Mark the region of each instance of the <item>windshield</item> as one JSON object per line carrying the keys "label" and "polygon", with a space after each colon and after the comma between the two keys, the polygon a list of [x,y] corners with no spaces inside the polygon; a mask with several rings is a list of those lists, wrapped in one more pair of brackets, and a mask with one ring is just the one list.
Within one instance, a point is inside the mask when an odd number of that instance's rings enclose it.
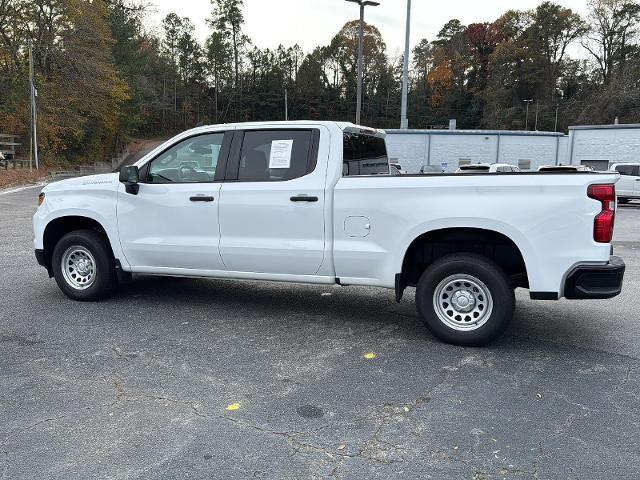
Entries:
{"label": "windshield", "polygon": [[343,176],[366,175],[378,175],[383,174],[388,175],[390,172],[385,142],[384,138],[376,136],[349,132],[345,132],[343,138]]}

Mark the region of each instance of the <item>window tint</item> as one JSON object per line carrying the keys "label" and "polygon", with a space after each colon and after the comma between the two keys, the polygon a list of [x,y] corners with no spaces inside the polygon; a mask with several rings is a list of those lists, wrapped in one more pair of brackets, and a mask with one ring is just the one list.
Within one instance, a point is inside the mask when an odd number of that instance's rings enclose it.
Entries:
{"label": "window tint", "polygon": [[616,171],[617,171],[622,175],[633,175],[634,173],[634,166],[630,165],[620,165],[616,167]]}
{"label": "window tint", "polygon": [[390,170],[384,138],[368,135],[345,132],[343,138],[343,176],[389,174]]}
{"label": "window tint", "polygon": [[162,153],[151,162],[147,179],[149,183],[198,183],[213,182],[224,137],[224,133],[215,133],[196,136],[184,140]]}
{"label": "window tint", "polygon": [[307,174],[316,166],[311,158],[312,152],[312,131],[308,130],[256,130],[245,132],[240,157],[238,176],[238,181],[283,181],[298,178]]}

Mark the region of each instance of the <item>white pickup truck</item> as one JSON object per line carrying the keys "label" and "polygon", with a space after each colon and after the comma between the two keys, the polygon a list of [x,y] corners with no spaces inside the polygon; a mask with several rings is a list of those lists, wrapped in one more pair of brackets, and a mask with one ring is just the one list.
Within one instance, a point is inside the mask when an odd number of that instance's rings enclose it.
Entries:
{"label": "white pickup truck", "polygon": [[449,343],[481,346],[503,334],[514,312],[514,288],[529,288],[532,300],[610,298],[620,294],[625,265],[620,258],[611,255],[617,173],[518,173],[450,175],[390,175],[383,132],[342,122],[275,122],[206,126],[183,132],[118,173],[75,178],[50,184],[43,188],[34,220],[36,257],[67,296],[77,300],[99,300],[135,274],[242,279],[346,285],[365,285],[393,289],[398,302],[407,286],[416,287],[417,311],[433,334]]}

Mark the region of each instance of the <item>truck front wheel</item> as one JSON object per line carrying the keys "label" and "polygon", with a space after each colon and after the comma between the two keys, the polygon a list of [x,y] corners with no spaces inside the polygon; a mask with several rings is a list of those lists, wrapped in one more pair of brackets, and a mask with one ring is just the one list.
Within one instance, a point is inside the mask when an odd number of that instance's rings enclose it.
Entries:
{"label": "truck front wheel", "polygon": [[103,234],[92,230],[77,230],[63,236],[54,247],[52,258],[52,266],[55,279],[60,289],[69,297],[75,300],[86,301],[102,299],[111,292],[117,283],[115,268],[115,262],[108,241]]}
{"label": "truck front wheel", "polygon": [[416,301],[418,312],[431,332],[444,342],[465,346],[479,346],[484,345],[500,337],[507,328],[512,318],[515,304],[514,289],[508,277],[496,263],[485,257],[473,254],[452,254],[439,259],[427,268],[421,276],[416,291]]}

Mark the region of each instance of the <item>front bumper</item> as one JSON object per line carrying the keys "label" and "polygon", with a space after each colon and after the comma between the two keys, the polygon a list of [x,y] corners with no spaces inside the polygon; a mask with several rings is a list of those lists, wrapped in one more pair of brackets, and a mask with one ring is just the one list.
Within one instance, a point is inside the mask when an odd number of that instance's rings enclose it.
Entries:
{"label": "front bumper", "polygon": [[611,256],[609,262],[603,265],[578,265],[570,271],[565,282],[564,293],[565,298],[570,299],[603,299],[615,297],[621,293],[623,278],[625,270],[625,264],[621,257],[615,256]]}

